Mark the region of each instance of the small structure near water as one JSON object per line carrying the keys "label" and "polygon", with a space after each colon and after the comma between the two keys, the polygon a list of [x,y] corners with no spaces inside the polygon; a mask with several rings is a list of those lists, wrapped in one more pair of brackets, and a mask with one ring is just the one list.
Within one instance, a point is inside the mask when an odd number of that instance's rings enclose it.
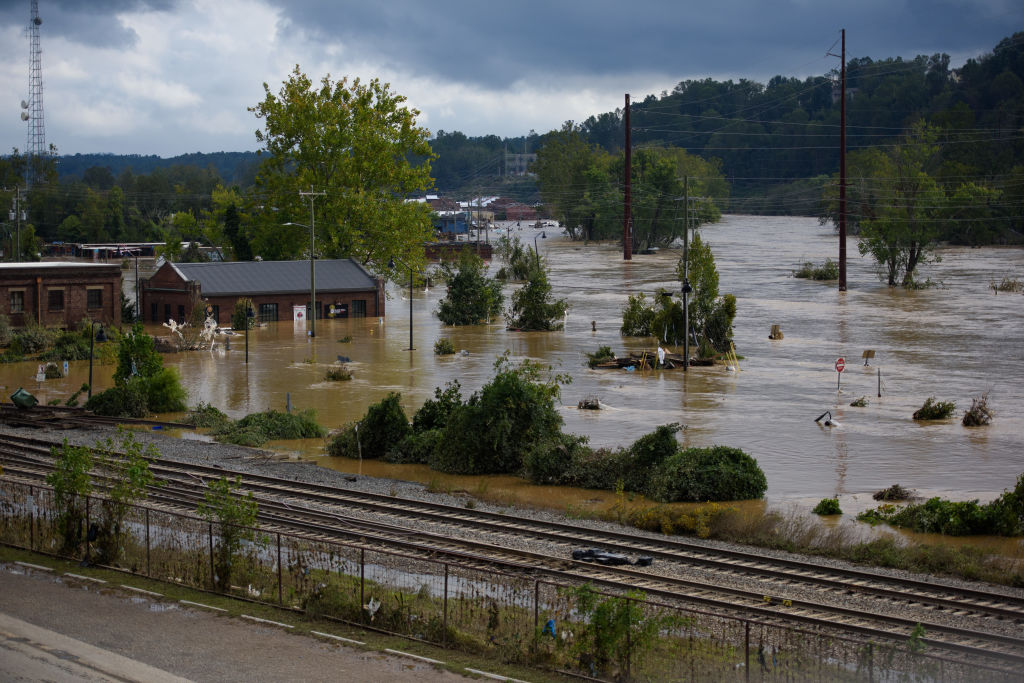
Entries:
{"label": "small structure near water", "polygon": [[[663,360],[659,361],[659,355],[657,351],[644,351],[642,352],[631,352],[625,357],[616,357],[596,363],[592,367],[599,369],[627,369],[631,367],[639,370],[650,369],[673,369],[686,367],[686,358],[681,354],[664,352]],[[708,366],[713,365],[713,361],[690,358],[689,366]]]}

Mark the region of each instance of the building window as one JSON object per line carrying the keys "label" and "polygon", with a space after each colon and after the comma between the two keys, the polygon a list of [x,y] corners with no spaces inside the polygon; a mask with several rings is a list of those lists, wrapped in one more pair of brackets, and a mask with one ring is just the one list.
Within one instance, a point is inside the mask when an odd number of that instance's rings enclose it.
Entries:
{"label": "building window", "polygon": [[178,320],[179,324],[183,324],[186,322],[185,315],[185,305],[178,305]]}
{"label": "building window", "polygon": [[50,289],[48,292],[48,311],[53,312],[60,312],[64,310],[64,289]]}
{"label": "building window", "polygon": [[357,318],[366,317],[366,300],[353,300],[351,303],[350,317],[355,317]]}
{"label": "building window", "polygon": [[89,289],[87,292],[87,309],[99,309],[103,307],[103,294],[102,289]]}
{"label": "building window", "polygon": [[153,302],[151,305],[151,322],[159,322],[159,314],[158,303]]}
{"label": "building window", "polygon": [[24,291],[12,291],[10,294],[10,309],[11,313],[24,313]]}
{"label": "building window", "polygon": [[164,304],[164,320],[169,323],[171,319],[171,304]]}
{"label": "building window", "polygon": [[261,322],[278,322],[278,305],[275,303],[260,303],[258,313],[260,323]]}

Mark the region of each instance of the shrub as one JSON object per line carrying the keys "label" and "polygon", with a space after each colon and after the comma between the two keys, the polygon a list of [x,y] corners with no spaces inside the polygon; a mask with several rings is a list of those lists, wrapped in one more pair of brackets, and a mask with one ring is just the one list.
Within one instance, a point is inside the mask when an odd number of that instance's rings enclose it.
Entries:
{"label": "shrub", "polygon": [[623,321],[619,331],[622,336],[645,337],[652,336],[655,313],[653,306],[647,306],[645,294],[642,292],[635,296],[630,295],[622,313]]}
{"label": "shrub", "polygon": [[146,417],[149,413],[147,388],[144,381],[140,378],[133,378],[128,381],[94,395],[88,399],[84,407],[98,415],[117,417],[132,417],[139,418]]}
{"label": "shrub", "polygon": [[326,436],[326,430],[315,421],[315,410],[308,410],[295,413],[287,413],[271,410],[266,412],[250,414],[216,432],[215,438],[219,441],[248,446],[260,446],[270,440],[283,439],[315,438]]}
{"label": "shrub", "polygon": [[824,498],[815,507],[812,512],[815,514],[823,516],[834,515],[838,515],[842,514],[837,498]]}
{"label": "shrub", "polygon": [[[412,433],[412,429],[400,403],[400,393],[392,392],[379,402],[370,406],[365,416],[356,424],[348,425],[329,442],[327,450],[330,455],[354,458],[360,456],[359,447],[361,444],[361,457],[365,459],[382,459],[396,446]],[[355,431],[358,424],[358,435]]]}
{"label": "shrub", "polygon": [[987,394],[984,394],[977,398],[973,398],[971,408],[966,411],[961,422],[965,426],[982,426],[987,425],[991,422],[993,415],[987,404]]}
{"label": "shrub", "polygon": [[255,325],[255,312],[252,300],[247,297],[243,297],[236,300],[234,309],[232,315],[232,330],[244,330],[247,328],[252,329]]}
{"label": "shrub", "polygon": [[811,262],[805,262],[799,270],[793,272],[793,276],[796,278],[810,279],[823,281],[830,280],[837,280],[839,276],[839,271],[838,264],[827,257],[825,261],[820,267],[815,265]]}
{"label": "shrub", "polygon": [[586,355],[588,359],[588,365],[591,369],[603,362],[615,359],[615,355],[609,346],[602,346],[594,353],[587,353]]}
{"label": "shrub", "polygon": [[226,428],[231,422],[230,418],[224,413],[210,404],[200,402],[195,408],[190,409],[188,413],[182,421],[196,427],[219,430]]}
{"label": "shrub", "polygon": [[450,339],[446,338],[439,338],[434,345],[434,353],[437,355],[450,355],[456,352],[454,345]]}
{"label": "shrub", "polygon": [[528,278],[530,273],[536,266],[536,260],[532,250],[524,247],[519,237],[514,235],[511,239],[503,235],[498,241],[496,254],[505,261],[506,265],[501,268],[496,274],[496,279],[504,281],[524,281]]}
{"label": "shrub", "polygon": [[324,379],[327,381],[347,381],[352,379],[353,375],[352,371],[345,365],[331,366],[326,372]]}
{"label": "shrub", "polygon": [[443,447],[442,430],[438,429],[432,429],[426,431],[409,433],[402,441],[391,448],[385,456],[384,460],[391,463],[406,464],[428,464],[435,449]]}
{"label": "shrub", "polygon": [[11,343],[13,335],[8,316],[0,314],[0,347],[6,347]]}
{"label": "shrub", "polygon": [[148,410],[155,413],[181,412],[187,408],[187,393],[181,384],[177,368],[162,368],[144,380]]}
{"label": "shrub", "polygon": [[1001,292],[1019,292],[1024,291],[1024,282],[1016,278],[1004,277],[1001,282],[997,283],[993,281],[990,286],[996,293]]}
{"label": "shrub", "polygon": [[420,433],[445,427],[451,415],[462,407],[461,386],[457,379],[447,382],[443,390],[439,387],[435,388],[434,399],[428,399],[414,415],[412,422],[413,432]]}
{"label": "shrub", "polygon": [[555,440],[544,447],[537,447],[530,450],[523,458],[523,474],[533,483],[543,485],[561,485],[566,483],[566,475],[571,470],[573,462],[589,450],[586,446],[587,438],[573,435],[560,434]]}
{"label": "shrub", "polygon": [[241,485],[241,477],[230,480],[223,476],[218,480],[210,482],[203,501],[199,503],[197,510],[199,515],[212,522],[218,522],[217,536],[218,540],[214,562],[215,572],[215,585],[218,590],[226,592],[230,590],[235,561],[243,540],[257,540],[257,535],[253,528],[258,522],[258,504],[250,491],[244,496],[236,491]]}
{"label": "shrub", "polygon": [[876,492],[873,496],[874,500],[889,501],[898,501],[909,500],[913,498],[913,494],[909,490],[898,484],[894,485],[881,491]]}
{"label": "shrub", "polygon": [[767,488],[766,477],[754,458],[739,449],[722,446],[713,446],[708,448],[691,448],[672,454],[651,476],[648,495],[655,500],[662,502],[694,502],[757,499],[762,497]]}
{"label": "shrub", "polygon": [[855,407],[868,407],[869,403],[868,399],[864,396],[863,396],[856,399],[850,403],[850,406]]}
{"label": "shrub", "polygon": [[53,362],[46,364],[44,374],[47,379],[60,379],[64,376],[61,368]]}
{"label": "shrub", "polygon": [[956,405],[952,402],[946,402],[936,401],[933,397],[929,397],[922,406],[922,407],[913,413],[913,420],[937,420],[949,418],[953,413]]}
{"label": "shrub", "polygon": [[89,473],[92,467],[92,453],[88,447],[70,445],[65,437],[61,448],[51,447],[51,454],[54,459],[54,470],[46,476],[46,483],[53,487],[54,503],[57,512],[56,523],[61,535],[61,552],[68,555],[75,554],[82,540],[82,527],[86,514],[86,498],[92,490],[91,478]]}
{"label": "shrub", "polygon": [[23,329],[14,332],[11,346],[25,355],[32,355],[40,352],[53,345],[57,337],[57,331],[32,323],[27,324]]}

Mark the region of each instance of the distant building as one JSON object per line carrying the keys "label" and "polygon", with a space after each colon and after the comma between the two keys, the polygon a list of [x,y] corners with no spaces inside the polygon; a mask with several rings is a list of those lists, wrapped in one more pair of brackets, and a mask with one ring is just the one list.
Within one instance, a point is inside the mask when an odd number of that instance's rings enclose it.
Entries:
{"label": "distant building", "polygon": [[86,318],[106,325],[120,326],[121,322],[121,272],[119,264],[101,264],[54,262],[0,263],[0,313],[7,316],[12,327],[23,327],[31,320],[44,326],[74,329]]}
{"label": "distant building", "polygon": [[[147,322],[164,323],[171,319],[182,322],[190,318],[193,302],[201,300],[219,325],[230,325],[236,301],[244,297],[251,298],[260,322],[292,321],[298,310],[305,320],[309,315],[310,261],[306,261],[260,261],[163,264],[141,287],[141,310]],[[316,315],[318,319],[326,317],[383,317],[385,313],[384,280],[374,276],[354,259],[316,260]]]}

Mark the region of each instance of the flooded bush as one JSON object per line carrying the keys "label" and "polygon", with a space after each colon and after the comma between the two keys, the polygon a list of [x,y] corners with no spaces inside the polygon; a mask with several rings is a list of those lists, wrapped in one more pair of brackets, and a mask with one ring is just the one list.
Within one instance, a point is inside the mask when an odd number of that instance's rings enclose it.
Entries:
{"label": "flooded bush", "polygon": [[949,418],[953,413],[955,409],[955,404],[951,402],[936,401],[934,397],[929,397],[922,406],[922,407],[913,413],[913,420],[937,420]]}
{"label": "flooded bush", "polygon": [[899,484],[896,484],[886,489],[877,492],[872,495],[875,500],[886,501],[899,501],[910,500],[914,497],[912,492]]}
{"label": "flooded bush", "polygon": [[84,407],[98,415],[117,417],[126,417],[143,418],[150,414],[148,403],[148,388],[142,377],[133,379],[94,395],[88,399]]}
{"label": "flooded bush", "polygon": [[977,500],[957,502],[934,497],[922,504],[902,506],[884,505],[857,515],[859,520],[871,523],[884,523],[925,533],[937,533],[956,536],[985,534],[1008,536],[1024,535],[1024,473],[1018,479],[1014,489],[1006,491],[997,499],[981,506]]}
{"label": "flooded bush", "polygon": [[646,304],[646,295],[642,292],[636,295],[630,295],[622,312],[623,321],[620,330],[621,336],[645,337],[652,336],[653,325],[655,312],[653,307]]}
{"label": "flooded bush", "polygon": [[330,455],[353,458],[378,459],[384,458],[392,448],[399,444],[412,433],[412,429],[400,403],[401,394],[392,391],[385,398],[369,407],[366,414],[359,422],[347,425],[328,442],[327,451]]}
{"label": "flooded bush", "polygon": [[216,431],[214,435],[217,441],[247,446],[260,446],[270,440],[283,439],[315,438],[326,436],[326,430],[316,422],[314,409],[292,413],[284,413],[274,410],[248,415]]}
{"label": "flooded bush", "polygon": [[615,359],[615,355],[610,346],[602,346],[594,353],[586,353],[588,360],[588,366],[592,368],[601,363]]}
{"label": "flooded bush", "polygon": [[850,403],[850,407],[868,407],[869,403],[868,399],[864,396],[863,396],[856,399]]}
{"label": "flooded bush", "polygon": [[549,331],[562,330],[564,326],[564,317],[569,307],[566,299],[554,299],[552,294],[553,290],[546,272],[543,268],[537,268],[531,271],[525,285],[513,293],[510,307],[505,316],[508,329],[528,331]]}
{"label": "flooded bush", "polygon": [[822,265],[816,265],[812,262],[805,262],[800,269],[793,272],[793,277],[804,279],[811,279],[820,281],[835,280],[839,279],[839,271],[838,264],[827,257],[825,261]]}
{"label": "flooded bush", "polygon": [[419,433],[442,428],[446,425],[450,416],[463,405],[461,394],[461,385],[457,379],[446,383],[445,388],[435,387],[434,399],[428,399],[413,416],[412,427],[413,431]]}
{"label": "flooded bush", "polygon": [[454,345],[449,338],[439,338],[434,345],[434,351],[435,355],[450,355],[456,352]]}
{"label": "flooded bush", "polygon": [[347,366],[343,365],[338,365],[332,366],[326,371],[324,379],[327,381],[347,381],[352,379],[353,375],[352,371]]}
{"label": "flooded bush", "polygon": [[1024,281],[1016,278],[1005,277],[998,283],[993,281],[990,286],[994,291],[995,293],[1002,292],[1020,292],[1024,291]]}
{"label": "flooded bush", "polygon": [[446,325],[476,325],[486,323],[500,315],[504,300],[501,283],[486,276],[485,272],[486,266],[482,258],[471,251],[461,250],[456,262],[444,261],[440,267],[440,277],[447,285],[446,295],[438,304],[437,317]]}
{"label": "flooded bush", "polygon": [[982,396],[972,399],[972,405],[965,413],[962,420],[963,426],[982,426],[990,424],[993,417],[993,413],[989,408],[987,402],[987,394],[983,394]]}
{"label": "flooded bush", "polygon": [[813,513],[821,516],[836,515],[842,514],[837,498],[825,498],[818,503],[812,511]]}
{"label": "flooded bush", "polygon": [[224,413],[210,404],[200,402],[196,407],[189,410],[183,421],[195,427],[217,430],[226,428],[231,422],[230,418]]}

